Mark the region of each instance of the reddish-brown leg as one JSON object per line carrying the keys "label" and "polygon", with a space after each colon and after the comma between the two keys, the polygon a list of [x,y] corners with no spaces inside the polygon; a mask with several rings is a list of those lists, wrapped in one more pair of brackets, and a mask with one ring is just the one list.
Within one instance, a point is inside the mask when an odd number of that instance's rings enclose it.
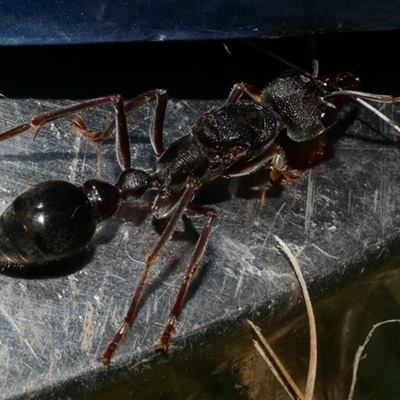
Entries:
{"label": "reddish-brown leg", "polygon": [[[161,155],[164,151],[163,142],[163,127],[166,108],[168,100],[168,94],[166,90],[162,89],[156,89],[144,93],[138,96],[127,103],[124,108],[126,116],[128,117],[136,110],[144,104],[153,99],[156,98],[156,105],[153,119],[150,131],[150,139],[154,150],[157,157]],[[112,121],[108,127],[102,132],[102,139],[108,138],[112,133],[115,127],[115,121]]]}
{"label": "reddish-brown leg", "polygon": [[[128,135],[123,101],[120,96],[117,95],[113,96],[108,96],[86,101],[79,104],[43,114],[33,117],[29,123],[20,125],[0,134],[0,141],[7,140],[32,128],[35,128],[34,138],[36,138],[40,130],[45,124],[90,108],[98,107],[110,103],[113,105],[116,115],[116,141],[117,157],[120,165],[123,170],[129,168],[131,163],[129,139]],[[79,127],[82,134],[91,140],[97,140],[103,138],[101,137],[95,138],[89,135],[89,131],[84,124],[82,120],[83,127]],[[84,127],[88,130],[86,131],[82,128]]]}
{"label": "reddish-brown leg", "polygon": [[104,104],[109,103],[115,103],[118,96],[106,96],[108,97],[99,98],[91,100],[55,111],[43,114],[36,116],[31,119],[30,123],[20,125],[0,134],[0,141],[6,140],[15,136],[30,129],[31,128],[35,128],[34,138],[38,135],[39,131],[43,125],[50,122],[89,108],[97,107]]}
{"label": "reddish-brown leg", "polygon": [[[257,157],[251,160],[235,165],[226,172],[224,176],[230,178],[248,175],[264,168],[270,169],[270,179],[275,182],[293,182],[298,180],[302,174],[297,170],[287,170],[286,157],[283,149],[278,144],[273,144]],[[261,206],[264,205],[266,194],[265,188],[262,192],[261,201]]]}
{"label": "reddish-brown leg", "polygon": [[188,215],[203,216],[207,217],[207,220],[204,226],[201,234],[198,240],[191,260],[187,267],[184,278],[179,291],[174,305],[170,312],[168,319],[158,341],[155,345],[155,350],[161,350],[167,352],[169,347],[169,343],[172,335],[175,329],[176,323],[181,311],[185,296],[187,292],[189,285],[197,271],[203,256],[211,230],[213,223],[217,216],[216,212],[211,208],[199,207],[189,204],[188,207]]}
{"label": "reddish-brown leg", "polygon": [[298,170],[287,170],[286,157],[283,149],[278,144],[273,144],[257,157],[242,163],[240,163],[227,170],[224,176],[230,178],[243,176],[251,174],[261,169],[266,168],[271,169],[270,176],[273,181],[282,180],[288,182],[292,182],[296,180],[301,176]]}
{"label": "reddish-brown leg", "polygon": [[286,167],[286,163],[284,150],[277,144],[274,144],[269,147],[262,153],[258,156],[253,159],[240,163],[236,164],[230,168],[225,172],[224,176],[228,178],[243,176],[248,175],[268,166],[272,161],[274,164],[276,169],[283,171]]}
{"label": "reddish-brown leg", "polygon": [[129,102],[124,106],[123,102],[120,96],[108,96],[91,100],[69,107],[36,116],[31,119],[30,123],[20,125],[0,134],[0,141],[7,140],[32,128],[35,128],[34,139],[37,136],[41,128],[46,124],[53,121],[76,113],[87,109],[101,106],[105,104],[110,103],[114,106],[116,114],[115,120],[102,132],[95,132],[89,129],[81,117],[75,118],[73,122],[75,129],[87,139],[94,141],[107,139],[116,128],[116,151],[119,164],[123,170],[131,168],[131,160],[130,145],[127,127],[126,118],[145,103],[156,97],[157,102],[150,133],[150,139],[157,157],[164,152],[163,141],[163,125],[166,107],[168,100],[168,95],[166,90],[156,89],[142,94]]}
{"label": "reddish-brown leg", "polygon": [[228,97],[227,102],[231,104],[235,103],[240,99],[243,94],[244,93],[248,94],[256,103],[260,103],[261,100],[262,90],[254,86],[247,83],[241,82],[243,83],[236,83],[232,89],[230,94]]}
{"label": "reddish-brown leg", "polygon": [[135,317],[138,304],[152,264],[156,261],[164,247],[169,240],[179,220],[185,212],[189,204],[193,197],[194,193],[198,186],[198,181],[194,178],[188,181],[187,187],[180,199],[172,216],[152,253],[145,258],[146,265],[141,275],[129,308],[127,313],[125,316],[123,321],[104,351],[98,361],[102,362],[105,365],[109,365],[111,359],[118,348],[123,341],[133,322]]}

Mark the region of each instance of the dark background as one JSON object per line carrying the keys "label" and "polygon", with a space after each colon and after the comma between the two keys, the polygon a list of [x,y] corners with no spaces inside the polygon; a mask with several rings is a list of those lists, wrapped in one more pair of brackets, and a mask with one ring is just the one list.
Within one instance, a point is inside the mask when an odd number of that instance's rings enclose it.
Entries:
{"label": "dark background", "polygon": [[[171,97],[191,99],[221,99],[226,97],[233,84],[238,81],[245,81],[261,87],[276,77],[288,67],[239,40],[220,41],[148,42],[81,45],[0,47],[0,93],[9,98],[61,98],[80,99],[119,93],[128,99],[151,88],[168,88]],[[398,47],[400,32],[371,32],[314,36],[321,74],[351,70],[361,78],[363,91],[400,94]],[[251,41],[301,67],[310,70],[312,57],[307,37],[257,40]]]}

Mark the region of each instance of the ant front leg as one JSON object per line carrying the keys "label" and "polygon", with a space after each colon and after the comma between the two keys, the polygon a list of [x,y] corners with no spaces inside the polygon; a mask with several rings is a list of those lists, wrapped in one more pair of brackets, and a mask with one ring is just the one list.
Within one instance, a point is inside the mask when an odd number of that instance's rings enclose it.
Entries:
{"label": "ant front leg", "polygon": [[254,86],[247,83],[241,82],[243,83],[236,83],[232,89],[230,95],[228,96],[227,103],[232,104],[236,103],[241,97],[242,96],[244,92],[245,93],[251,97],[256,103],[260,103],[261,102],[262,90]]}
{"label": "ant front leg", "polygon": [[[239,164],[232,167],[223,175],[228,178],[244,176],[251,174],[261,169],[266,168],[270,169],[270,179],[274,182],[280,183],[285,182],[289,183],[297,181],[302,176],[298,170],[287,170],[287,165],[284,151],[278,144],[273,144],[265,150],[265,151],[255,158]],[[266,190],[264,189],[261,196],[261,205],[265,204]]]}
{"label": "ant front leg", "polygon": [[272,181],[276,181],[283,180],[287,182],[292,182],[296,180],[301,176],[298,170],[291,170],[287,171],[287,165],[284,150],[277,144],[273,144],[266,149],[263,153],[252,159],[235,165],[230,168],[225,172],[224,177],[229,178],[238,177],[248,175],[266,167],[271,168],[270,177]]}

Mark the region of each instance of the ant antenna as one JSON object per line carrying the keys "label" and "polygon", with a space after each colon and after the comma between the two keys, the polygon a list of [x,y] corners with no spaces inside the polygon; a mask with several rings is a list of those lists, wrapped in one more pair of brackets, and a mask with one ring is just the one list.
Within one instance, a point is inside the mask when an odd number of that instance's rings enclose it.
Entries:
{"label": "ant antenna", "polygon": [[317,55],[315,43],[315,39],[313,35],[311,36],[309,36],[309,41],[308,39],[309,44],[309,48],[312,56],[312,62],[313,68],[311,76],[313,79],[317,79],[318,78],[319,68],[319,63]]}
{"label": "ant antenna", "polygon": [[260,52],[265,54],[270,57],[277,60],[286,65],[302,73],[307,76],[311,77],[311,75],[309,72],[294,64],[293,64],[285,59],[272,52],[271,52],[264,48],[255,44],[249,40],[243,39],[242,41],[246,44]]}
{"label": "ant antenna", "polygon": [[364,100],[365,99],[376,102],[381,103],[393,103],[400,102],[400,97],[396,97],[389,95],[385,95],[375,94],[364,92],[349,90],[339,90],[332,93],[327,97],[340,96],[347,96],[351,98],[355,101],[359,103],[374,113],[385,122],[389,124],[393,128],[400,134],[400,128],[396,122],[390,119],[376,108]]}
{"label": "ant antenna", "polygon": [[244,39],[242,40],[245,44],[270,57],[277,60],[283,64],[288,66],[294,69],[311,78],[316,79],[318,78],[319,68],[319,62],[316,54],[316,50],[314,36],[310,36],[309,41],[309,45],[311,53],[313,58],[312,63],[313,68],[312,73],[298,66],[270,51],[248,40]]}
{"label": "ant antenna", "polygon": [[[385,122],[388,124],[400,134],[400,128],[398,124],[394,121],[389,118],[377,109],[364,100],[358,97],[354,98],[354,100],[358,102],[368,109],[373,112]],[[393,103],[395,102],[399,102],[400,98],[398,97],[397,97],[393,99]]]}

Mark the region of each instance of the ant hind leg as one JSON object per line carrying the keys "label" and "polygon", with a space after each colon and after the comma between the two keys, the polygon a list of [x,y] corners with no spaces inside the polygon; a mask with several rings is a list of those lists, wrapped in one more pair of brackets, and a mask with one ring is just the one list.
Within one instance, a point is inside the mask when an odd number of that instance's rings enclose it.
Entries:
{"label": "ant hind leg", "polygon": [[204,253],[214,220],[216,219],[217,215],[214,209],[205,207],[201,207],[189,204],[185,213],[189,216],[200,216],[207,217],[207,219],[197,243],[191,259],[186,269],[185,276],[179,291],[174,305],[170,312],[169,316],[162,332],[155,346],[155,350],[160,350],[166,352],[168,352],[169,345],[171,337],[175,329],[176,323],[180,314],[187,291],[190,284],[198,269]]}

